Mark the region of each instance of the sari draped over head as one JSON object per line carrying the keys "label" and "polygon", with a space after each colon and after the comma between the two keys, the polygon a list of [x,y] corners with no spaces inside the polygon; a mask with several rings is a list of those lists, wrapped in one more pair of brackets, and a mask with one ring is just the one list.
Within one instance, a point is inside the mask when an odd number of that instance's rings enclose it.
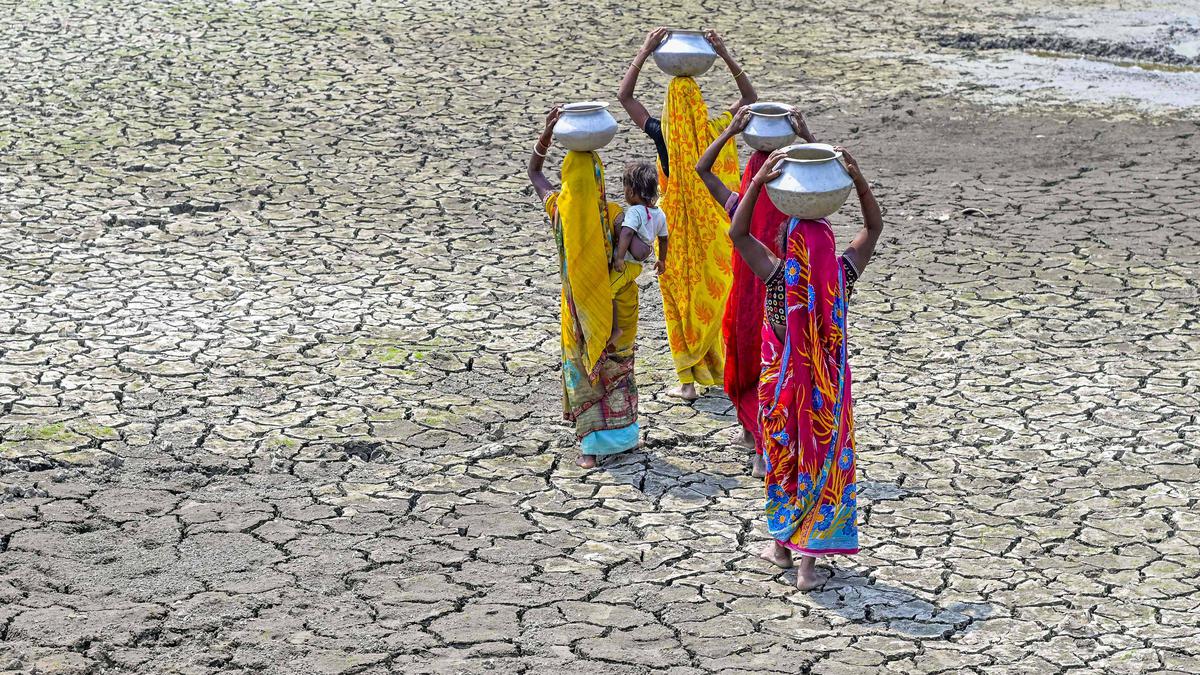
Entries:
{"label": "sari draped over head", "polygon": [[[554,226],[559,256],[562,286],[561,301],[561,334],[564,419],[574,423],[583,454],[609,454],[630,449],[638,444],[637,393],[634,378],[634,350],[638,313],[637,284],[629,282],[641,268],[635,263],[627,263],[627,272],[615,283],[610,283],[609,261],[612,255],[615,223],[622,209],[605,199],[603,165],[597,153],[570,151],[562,163],[562,192],[549,194],[545,206]],[[612,350],[607,345],[611,335],[614,303],[617,311],[617,323],[623,332]]]}
{"label": "sari draped over head", "polygon": [[[739,423],[754,436],[757,453],[762,453],[759,413],[759,398],[758,385],[761,372],[761,336],[765,298],[765,287],[741,257],[735,251],[732,257],[732,286],[725,308],[723,327],[726,360],[724,374],[724,387],[735,407]],[[765,190],[759,193],[752,216],[750,234],[768,246],[777,257],[782,257],[778,248],[780,227],[789,218],[774,206]],[[739,194],[745,194],[752,180],[770,155],[765,151],[755,151],[751,156],[743,173]]]}
{"label": "sari draped over head", "polygon": [[[729,217],[722,207],[714,201],[694,168],[698,158],[733,119],[728,111],[710,120],[698,84],[690,77],[675,77],[670,81],[662,122],[669,160],[669,177],[663,172],[660,162],[661,207],[666,215],[671,235],[666,271],[659,279],[670,346],[679,380],[684,384],[714,385],[722,381],[724,369],[724,346],[721,336],[722,311],[731,282],[731,242],[727,234]],[[731,141],[721,150],[712,172],[732,189],[737,186],[738,162],[735,144]]]}
{"label": "sari draped over head", "polygon": [[759,385],[764,456],[767,467],[765,508],[770,535],[787,547],[806,555],[849,554],[858,552],[854,425],[852,412],[851,376],[847,358],[846,329],[846,281],[828,222],[791,219],[787,222],[787,244],[783,270],[786,287],[787,323],[783,342],[778,338],[768,319],[762,322],[762,371]]}

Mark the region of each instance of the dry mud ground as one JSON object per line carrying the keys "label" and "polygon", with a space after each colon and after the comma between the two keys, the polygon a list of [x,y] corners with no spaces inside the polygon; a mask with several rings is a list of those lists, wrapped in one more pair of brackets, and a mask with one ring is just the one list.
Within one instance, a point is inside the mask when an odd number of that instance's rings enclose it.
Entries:
{"label": "dry mud ground", "polygon": [[[1198,385],[1200,380],[1197,109],[1187,104],[1194,16],[1186,2],[1134,17],[1119,6],[903,2],[604,3],[380,2],[97,2],[5,2],[0,33],[0,671],[29,673],[738,672],[1197,672],[1200,668]],[[801,103],[819,137],[851,146],[876,184],[889,228],[851,306],[864,552],[838,560],[822,590],[804,595],[751,553],[764,539],[757,488],[725,436],[734,422],[719,391],[688,407],[663,397],[670,375],[657,288],[646,275],[638,363],[646,446],[592,473],[575,469],[572,433],[558,424],[557,275],[551,240],[522,168],[543,110],[555,101],[614,97],[619,75],[645,30],[658,23],[721,28],[766,98]],[[981,46],[1067,47],[1148,61],[1144,68],[1000,49],[971,50],[971,34]],[[619,115],[623,131],[604,154],[611,168],[650,155],[650,144]],[[714,105],[734,96],[728,76],[715,69],[701,81]],[[639,94],[661,101],[666,78],[648,68]],[[1138,86],[1115,92],[1086,82],[1095,71]],[[859,226],[853,203],[835,221],[840,237]]]}

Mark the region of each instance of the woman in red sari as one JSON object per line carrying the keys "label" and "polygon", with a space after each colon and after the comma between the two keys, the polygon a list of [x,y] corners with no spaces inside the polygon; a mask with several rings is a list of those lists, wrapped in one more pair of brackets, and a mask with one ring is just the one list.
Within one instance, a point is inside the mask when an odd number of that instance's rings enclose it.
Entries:
{"label": "woman in red sari", "polygon": [[854,425],[847,343],[847,299],[853,284],[870,259],[882,230],[881,211],[858,165],[848,152],[840,148],[857,191],[865,225],[839,257],[828,221],[790,218],[784,227],[780,255],[751,233],[751,221],[763,185],[781,174],[775,167],[786,155],[780,151],[772,154],[750,181],[732,220],[730,236],[739,255],[765,286],[764,317],[761,326],[762,371],[759,386],[761,430],[766,472],[765,510],[772,539],[760,555],[779,567],[792,567],[794,553],[800,554],[795,586],[804,591],[821,585],[815,571],[816,557],[858,552]]}
{"label": "woman in red sari", "polygon": [[[724,388],[734,405],[741,429],[736,442],[754,449],[751,472],[754,478],[765,477],[759,421],[758,383],[761,370],[760,354],[764,293],[763,286],[735,251],[732,262],[733,278],[731,290],[726,303],[722,327],[725,346]],[[696,165],[696,170],[715,200],[722,205],[732,218],[740,197],[768,157],[768,152],[756,150],[751,156],[742,175],[739,192],[733,192],[712,171],[712,167],[725,143],[746,128],[750,118],[748,109],[742,108],[729,127],[709,146]],[[762,194],[756,204],[750,226],[751,235],[770,245],[774,254],[779,255],[777,248],[779,227],[787,220],[787,216],[777,209],[768,196]],[[793,108],[788,118],[796,134],[807,143],[816,142],[801,112]]]}

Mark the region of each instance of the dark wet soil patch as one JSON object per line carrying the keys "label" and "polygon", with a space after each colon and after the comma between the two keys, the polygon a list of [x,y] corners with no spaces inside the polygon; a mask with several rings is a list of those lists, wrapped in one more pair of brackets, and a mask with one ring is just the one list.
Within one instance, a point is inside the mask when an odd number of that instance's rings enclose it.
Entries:
{"label": "dark wet soil patch", "polygon": [[351,441],[341,444],[338,448],[348,457],[355,457],[360,459],[365,462],[369,462],[384,458],[389,455],[381,443],[362,441]]}
{"label": "dark wet soil patch", "polygon": [[935,42],[940,46],[974,51],[1005,50],[1035,51],[1068,54],[1105,59],[1183,66],[1200,66],[1200,57],[1187,57],[1167,46],[1143,45],[1110,41],[1092,38],[1077,38],[1055,35],[992,36],[972,33],[960,33],[952,35],[943,35],[936,37]]}

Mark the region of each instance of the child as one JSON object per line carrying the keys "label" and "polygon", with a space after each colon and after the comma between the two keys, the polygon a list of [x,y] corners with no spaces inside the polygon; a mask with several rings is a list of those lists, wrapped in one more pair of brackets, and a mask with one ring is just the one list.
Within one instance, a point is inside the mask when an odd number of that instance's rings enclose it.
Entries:
{"label": "child", "polygon": [[[640,265],[652,256],[654,239],[658,240],[658,259],[655,265],[656,274],[661,275],[665,272],[668,243],[667,223],[665,213],[655,205],[658,198],[658,177],[656,167],[648,161],[627,165],[623,177],[625,196],[628,205],[619,232],[618,241],[613,253],[612,267],[615,278],[624,277],[626,262],[640,263],[635,273],[640,271]],[[610,341],[611,345],[622,332],[618,329],[614,306],[613,332]]]}

